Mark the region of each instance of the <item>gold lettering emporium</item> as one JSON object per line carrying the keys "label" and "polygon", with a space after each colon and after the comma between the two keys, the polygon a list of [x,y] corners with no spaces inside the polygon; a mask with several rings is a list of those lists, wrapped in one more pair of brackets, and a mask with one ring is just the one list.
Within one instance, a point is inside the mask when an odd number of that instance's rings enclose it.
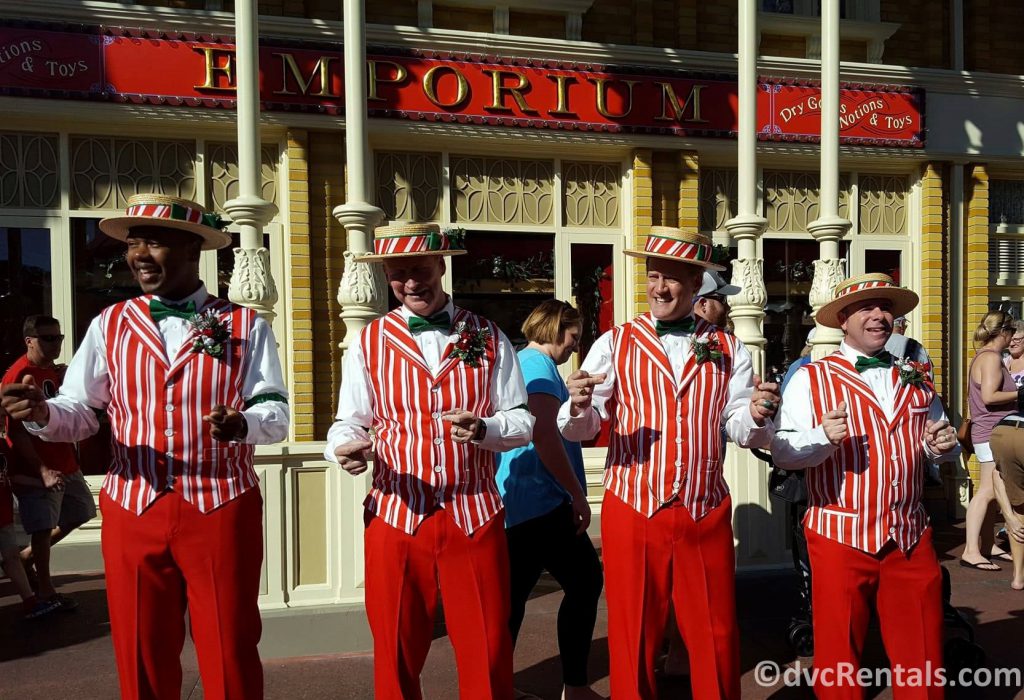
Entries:
{"label": "gold lettering emporium", "polygon": [[[512,112],[511,108],[504,105],[503,93],[508,93],[513,99],[521,112],[525,114],[537,114],[537,110],[532,108],[527,104],[522,92],[530,89],[530,82],[525,75],[512,71],[496,69],[483,69],[482,73],[491,75],[492,83],[492,97],[491,104],[484,105],[484,109],[489,111]],[[518,78],[518,84],[512,88],[503,84],[505,76]]]}
{"label": "gold lettering emporium", "polygon": [[607,108],[607,84],[612,80],[605,78],[588,78],[588,80],[594,83],[596,87],[596,106],[597,110],[603,117],[611,119],[623,118],[629,115],[632,109],[633,103],[633,87],[639,81],[631,80],[620,80],[615,82],[624,83],[627,87],[627,93],[625,109],[621,114],[616,115],[609,112]]}
{"label": "gold lettering emporium", "polygon": [[[367,100],[378,101],[382,101],[387,98],[380,97],[377,91],[378,83],[393,84],[399,84],[405,81],[408,75],[407,69],[402,65],[392,61],[382,60],[367,60],[368,74],[368,82],[367,86],[368,90]],[[384,65],[394,68],[394,77],[383,78],[379,76],[377,65]]]}
{"label": "gold lettering emporium", "polygon": [[[447,109],[457,108],[465,102],[470,96],[470,89],[467,79],[455,68],[445,65],[435,65],[427,71],[423,78],[423,90],[428,99],[436,106]],[[457,83],[457,89],[455,99],[448,103],[442,102],[437,93],[437,83],[440,78],[440,71],[449,71],[455,76]]]}
{"label": "gold lettering emporium", "polygon": [[289,73],[294,79],[302,95],[307,95],[314,80],[319,76],[320,86],[320,91],[312,94],[317,97],[338,97],[338,94],[331,92],[331,83],[329,73],[329,63],[338,57],[328,56],[321,56],[313,67],[308,79],[304,78],[298,65],[293,55],[284,53],[273,53],[282,59],[282,88],[274,92],[275,95],[293,95],[297,93],[289,89]]}
{"label": "gold lettering emporium", "polygon": [[577,82],[576,78],[572,76],[562,75],[549,75],[548,78],[556,81],[557,85],[557,105],[555,109],[549,112],[549,116],[576,116],[576,112],[569,109],[568,102],[568,85]]}
{"label": "gold lettering emporium", "polygon": [[[198,90],[216,90],[235,91],[233,72],[234,58],[234,51],[208,47],[193,47],[193,50],[204,54],[205,72],[204,84],[193,87]],[[222,87],[216,84],[215,74],[223,74],[228,84]],[[224,57],[224,63],[218,64],[217,57]]]}
{"label": "gold lettering emporium", "polygon": [[[684,104],[680,105],[672,85],[666,82],[658,82],[662,89],[662,114],[655,119],[662,121],[672,121],[698,123],[705,123],[709,121],[701,118],[701,105],[700,101],[701,91],[707,86],[703,85],[694,85]],[[684,118],[688,109],[692,104],[692,118],[688,119]],[[671,104],[673,116],[669,116],[667,112]]]}

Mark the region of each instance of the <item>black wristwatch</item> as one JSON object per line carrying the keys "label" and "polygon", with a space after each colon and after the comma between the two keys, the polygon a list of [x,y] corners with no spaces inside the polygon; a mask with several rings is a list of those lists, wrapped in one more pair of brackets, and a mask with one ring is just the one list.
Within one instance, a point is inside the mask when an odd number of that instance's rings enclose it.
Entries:
{"label": "black wristwatch", "polygon": [[476,442],[482,441],[486,435],[486,423],[481,419],[478,421],[477,428],[472,440]]}

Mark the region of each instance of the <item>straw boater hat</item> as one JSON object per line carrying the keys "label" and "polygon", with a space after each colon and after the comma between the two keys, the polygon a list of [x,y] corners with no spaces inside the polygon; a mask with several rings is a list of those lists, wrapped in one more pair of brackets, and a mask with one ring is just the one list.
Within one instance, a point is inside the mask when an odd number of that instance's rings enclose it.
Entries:
{"label": "straw boater hat", "polygon": [[726,268],[711,262],[713,248],[711,239],[698,233],[685,231],[673,227],[655,226],[650,229],[644,250],[625,250],[624,254],[635,257],[654,257],[683,262],[716,271],[722,271]]}
{"label": "straw boater hat", "polygon": [[138,226],[152,226],[182,230],[195,234],[203,239],[202,250],[212,250],[228,247],[231,243],[231,236],[222,229],[225,224],[218,215],[209,213],[200,205],[187,199],[157,194],[137,194],[130,197],[125,215],[103,219],[98,226],[107,235],[118,240],[125,241],[130,234],[131,228]]}
{"label": "straw boater hat", "polygon": [[417,256],[437,256],[466,254],[462,237],[449,230],[442,231],[438,225],[433,223],[414,223],[397,221],[385,226],[377,227],[374,232],[374,253],[358,257],[359,262],[378,262],[398,258]]}
{"label": "straw boater hat", "polygon": [[915,292],[897,285],[890,276],[879,273],[871,273],[850,278],[840,283],[834,291],[833,300],[820,307],[815,317],[818,323],[826,327],[841,328],[838,314],[851,304],[868,299],[884,299],[892,302],[892,313],[894,317],[905,315],[914,309],[919,302],[919,297]]}

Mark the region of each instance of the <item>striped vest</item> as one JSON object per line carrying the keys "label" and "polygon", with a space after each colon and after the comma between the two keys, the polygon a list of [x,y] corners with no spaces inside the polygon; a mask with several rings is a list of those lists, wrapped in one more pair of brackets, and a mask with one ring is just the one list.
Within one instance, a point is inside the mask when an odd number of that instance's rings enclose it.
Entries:
{"label": "striped vest", "polygon": [[891,538],[905,552],[915,545],[929,522],[922,502],[924,467],[923,438],[934,390],[930,381],[917,385],[900,386],[898,369],[891,369],[895,390],[894,415],[889,420],[869,386],[846,358],[837,352],[807,366],[815,415],[820,416],[846,401],[849,436],[831,457],[816,467],[807,469],[806,481],[809,495],[805,525],[822,536],[868,553],[877,553]]}
{"label": "striped vest", "polygon": [[728,386],[738,339],[698,318],[693,338],[716,338],[721,347],[722,357],[698,363],[692,351],[687,359],[678,384],[651,315],[645,314],[613,330],[612,357],[616,380],[611,416],[611,434],[606,466],[605,487],[638,512],[650,517],[663,505],[678,497],[696,521],[721,503],[728,493],[722,470],[722,417],[728,398]]}
{"label": "striped vest", "polygon": [[107,410],[112,429],[112,462],[103,487],[110,498],[125,509],[140,515],[163,491],[180,480],[181,495],[206,514],[259,484],[253,466],[254,446],[216,441],[202,420],[218,403],[240,411],[244,408],[243,385],[249,360],[248,339],[256,317],[254,311],[211,296],[200,310],[213,309],[232,335],[224,355],[218,359],[190,350],[195,335],[190,331],[181,349],[168,349],[171,359],[165,354],[158,328],[149,315],[148,302],[152,297],[147,295],[110,306],[101,313],[100,322],[105,338],[111,397]]}
{"label": "striped vest", "polygon": [[440,418],[446,410],[460,408],[484,417],[492,415],[491,390],[497,353],[498,327],[485,319],[457,307],[452,326],[464,320],[470,328],[488,328],[492,336],[478,367],[472,367],[459,359],[447,357],[454,346],[445,347],[437,373],[432,375],[400,312],[394,311],[370,323],[361,335],[361,345],[366,363],[373,406],[374,456],[372,486],[364,506],[393,527],[412,534],[437,505],[448,512],[461,530],[470,535],[502,510],[502,504],[495,480],[495,454],[471,444],[455,444],[450,435],[450,424]]}

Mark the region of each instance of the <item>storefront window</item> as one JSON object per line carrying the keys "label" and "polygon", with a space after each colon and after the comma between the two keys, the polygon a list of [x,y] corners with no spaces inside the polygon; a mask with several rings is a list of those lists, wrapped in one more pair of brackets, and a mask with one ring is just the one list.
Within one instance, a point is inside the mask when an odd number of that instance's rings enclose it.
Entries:
{"label": "storefront window", "polygon": [[52,278],[50,233],[49,229],[12,226],[0,226],[0,365],[4,370],[26,351],[21,327],[26,316],[36,314],[52,314]]}
{"label": "storefront window", "polygon": [[521,332],[522,323],[533,309],[543,301],[554,297],[554,236],[548,234],[490,233],[473,232],[466,237],[468,255],[451,257],[454,302],[458,305],[488,318],[496,323],[517,348],[524,346],[526,341]]}
{"label": "storefront window", "polygon": [[73,347],[77,348],[84,337],[90,323],[105,307],[138,295],[139,288],[125,261],[126,244],[102,233],[98,227],[98,219],[71,218],[73,253],[73,282],[74,286],[72,335]]}
{"label": "storefront window", "polygon": [[[769,376],[784,374],[790,363],[798,357],[805,344],[807,335],[814,326],[809,295],[814,272],[813,263],[819,256],[819,243],[809,239],[764,239],[763,244],[764,275],[768,297],[764,327],[766,360]],[[849,243],[843,240],[840,244],[840,256],[847,261],[847,271],[849,267]]]}

